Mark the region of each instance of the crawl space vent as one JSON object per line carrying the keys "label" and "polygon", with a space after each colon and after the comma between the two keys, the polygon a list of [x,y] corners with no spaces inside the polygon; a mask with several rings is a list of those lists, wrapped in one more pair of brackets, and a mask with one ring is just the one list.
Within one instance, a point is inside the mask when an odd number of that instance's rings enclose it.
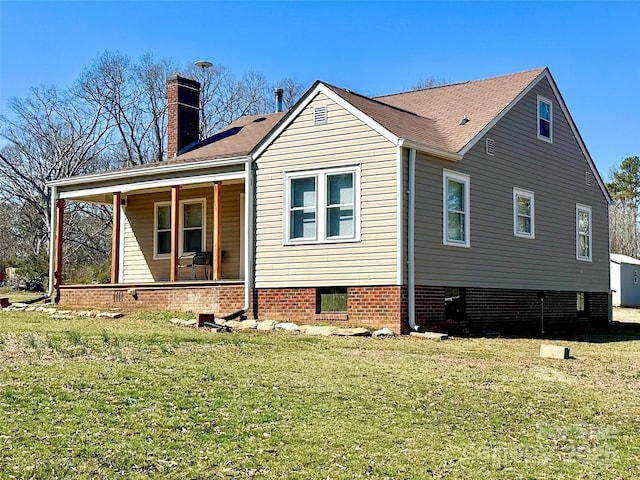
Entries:
{"label": "crawl space vent", "polygon": [[592,182],[592,176],[591,172],[587,171],[585,173],[585,185],[590,186],[591,186]]}
{"label": "crawl space vent", "polygon": [[328,116],[327,110],[327,106],[325,105],[321,106],[315,107],[314,112],[314,125],[322,125],[327,124]]}
{"label": "crawl space vent", "polygon": [[486,152],[488,155],[495,156],[495,140],[490,138],[486,138]]}

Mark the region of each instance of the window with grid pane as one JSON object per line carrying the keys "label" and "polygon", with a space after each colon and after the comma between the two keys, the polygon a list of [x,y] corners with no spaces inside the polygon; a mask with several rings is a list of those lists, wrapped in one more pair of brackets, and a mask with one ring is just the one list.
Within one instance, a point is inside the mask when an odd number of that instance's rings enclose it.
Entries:
{"label": "window with grid pane", "polygon": [[182,237],[183,241],[182,249],[183,253],[195,253],[203,250],[203,225],[204,227],[203,217],[204,203],[201,201],[196,201],[182,204],[183,216],[183,229]]}
{"label": "window with grid pane", "polygon": [[592,257],[592,248],[591,250],[592,241],[591,207],[582,205],[576,205],[576,256],[578,260],[591,261]]}
{"label": "window with grid pane", "polygon": [[170,254],[171,250],[171,209],[170,204],[156,204],[156,244],[155,255],[163,255]]}
{"label": "window with grid pane", "polygon": [[538,138],[550,142],[552,141],[552,102],[544,97],[538,96],[538,106],[537,110],[538,116]]}
{"label": "window with grid pane", "polygon": [[285,244],[305,243],[326,243],[359,240],[358,210],[359,186],[359,166],[308,171],[285,173],[285,212]]}
{"label": "window with grid pane", "polygon": [[519,237],[534,238],[535,231],[534,212],[534,193],[529,191],[514,188],[513,191],[514,213],[514,235]]}
{"label": "window with grid pane", "polygon": [[469,207],[469,176],[445,170],[443,170],[443,179],[443,244],[450,245],[469,247],[470,243],[469,226],[470,228]]}

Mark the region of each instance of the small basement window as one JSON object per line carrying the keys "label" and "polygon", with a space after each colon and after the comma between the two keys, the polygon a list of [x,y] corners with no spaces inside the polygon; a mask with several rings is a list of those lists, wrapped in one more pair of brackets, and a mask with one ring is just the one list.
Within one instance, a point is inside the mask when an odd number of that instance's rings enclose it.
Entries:
{"label": "small basement window", "polygon": [[587,294],[584,292],[577,292],[577,308],[576,308],[578,317],[579,316],[585,316],[588,314],[587,305]]}
{"label": "small basement window", "polygon": [[460,321],[464,319],[464,289],[455,287],[445,287],[444,292],[445,320],[450,321]]}
{"label": "small basement window", "polygon": [[347,313],[347,287],[329,287],[327,288],[320,288],[316,289],[316,313],[320,314],[329,313]]}

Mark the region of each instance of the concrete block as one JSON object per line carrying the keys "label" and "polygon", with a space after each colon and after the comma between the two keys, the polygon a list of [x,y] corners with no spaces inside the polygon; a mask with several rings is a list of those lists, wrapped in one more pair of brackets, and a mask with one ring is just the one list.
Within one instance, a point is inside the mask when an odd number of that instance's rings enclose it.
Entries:
{"label": "concrete block", "polygon": [[561,346],[546,344],[542,344],[540,348],[540,357],[545,358],[568,359],[570,355],[570,348]]}

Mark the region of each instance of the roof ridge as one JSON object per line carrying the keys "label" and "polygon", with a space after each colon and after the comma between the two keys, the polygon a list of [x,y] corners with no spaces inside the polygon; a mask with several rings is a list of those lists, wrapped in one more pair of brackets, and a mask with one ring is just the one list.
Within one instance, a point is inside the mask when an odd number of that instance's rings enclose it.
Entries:
{"label": "roof ridge", "polygon": [[420,115],[415,112],[398,107],[379,100],[375,97],[369,97],[365,95],[350,90],[345,88],[335,86],[326,82],[320,82],[328,87],[336,90],[343,91],[347,93],[364,99],[378,104],[391,109],[412,115],[416,117],[432,121],[436,121],[434,119]]}
{"label": "roof ridge", "polygon": [[543,72],[547,67],[540,67],[523,71],[500,75],[474,80],[469,80],[451,83],[418,89],[409,90],[376,96],[375,98],[398,96],[396,95],[402,95],[429,90],[434,90],[440,88],[452,87],[455,86],[488,81],[510,77],[535,72]]}

